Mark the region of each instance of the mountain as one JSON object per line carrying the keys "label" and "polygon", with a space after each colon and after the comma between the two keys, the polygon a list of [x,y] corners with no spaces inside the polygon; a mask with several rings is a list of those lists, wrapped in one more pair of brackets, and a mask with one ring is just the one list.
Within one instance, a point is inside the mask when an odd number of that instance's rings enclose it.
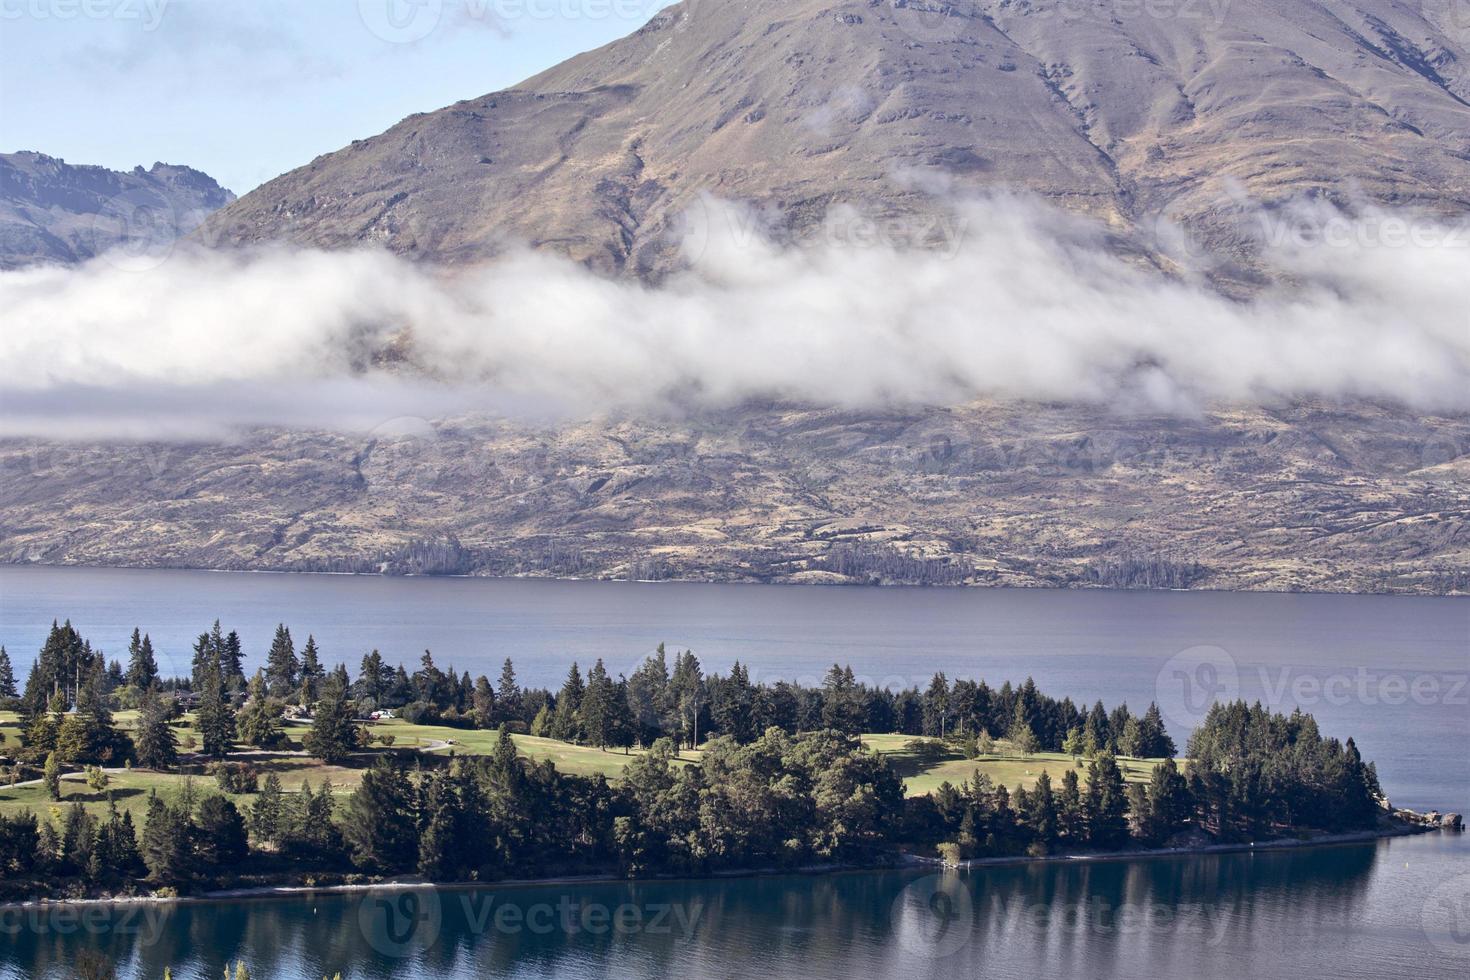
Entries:
{"label": "mountain", "polygon": [[38,263],[75,264],[119,246],[134,252],[159,250],[194,231],[208,214],[234,201],[236,196],[205,174],[185,166],[157,163],[146,171],[140,166],[127,173],[96,166],[79,166],[36,152],[0,153],[0,268],[15,268]]}
{"label": "mountain", "polygon": [[1347,591],[1470,592],[1470,418],[1421,418],[1389,407],[1323,405],[1217,410],[1196,419],[1102,414],[1093,409],[1009,402],[928,411],[863,413],[780,407],[668,420],[611,417],[549,427],[469,418],[386,427],[368,435],[259,429],[230,444],[59,444],[0,439],[0,561],[240,569],[766,581]]}
{"label": "mountain", "polygon": [[[1299,197],[1356,208],[1372,201],[1455,219],[1470,214],[1470,82],[1462,4],[1384,0],[685,0],[628,37],[559,65],[511,89],[417,116],[278,178],[213,214],[196,235],[213,246],[281,242],[336,249],[369,243],[449,269],[486,261],[515,241],[568,256],[603,274],[656,281],[678,266],[679,215],[710,195],[749,203],[794,240],[849,207],[917,246],[959,196],[1021,190],[1104,223],[1110,248],[1164,270],[1198,260],[1222,287],[1250,292],[1267,272],[1240,221]],[[834,582],[1470,593],[1470,416],[1437,417],[1360,399],[1334,403],[1207,405],[1185,416],[1129,414],[1128,408],[989,400],[947,409],[843,411],[820,405],[777,404],[702,411],[696,398],[686,418],[614,415],[546,425],[466,416],[367,435],[261,428],[215,443],[54,442],[0,438],[0,561],[298,570]],[[371,362],[408,371],[411,336]],[[1208,251],[1180,250],[1173,226],[1183,225]],[[1408,372],[1388,342],[1378,356]],[[843,371],[841,349],[822,370]]]}
{"label": "mountain", "polygon": [[408,255],[450,264],[482,261],[512,239],[561,252],[604,272],[656,275],[677,263],[670,226],[703,192],[758,204],[798,235],[838,203],[887,220],[933,214],[949,195],[1000,189],[1026,191],[1109,223],[1124,247],[1167,264],[1157,240],[1160,218],[1185,226],[1224,259],[1249,258],[1233,219],[1243,197],[1265,206],[1306,195],[1346,202],[1374,201],[1450,215],[1470,211],[1470,33],[1456,5],[1396,0],[1189,0],[1161,4],[1107,0],[685,0],[622,40],[571,59],[515,87],[417,116],[267,183],[211,219],[211,239],[236,243],[276,240],[331,247],[371,241]]}

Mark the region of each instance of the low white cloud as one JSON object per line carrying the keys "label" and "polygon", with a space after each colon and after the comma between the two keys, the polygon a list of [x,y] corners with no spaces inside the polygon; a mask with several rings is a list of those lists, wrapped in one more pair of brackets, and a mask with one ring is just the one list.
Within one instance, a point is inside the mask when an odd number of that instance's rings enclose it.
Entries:
{"label": "low white cloud", "polygon": [[711,200],[697,209],[685,239],[692,267],[657,287],[603,278],[555,256],[521,250],[480,269],[448,272],[410,263],[380,251],[179,252],[144,272],[105,257],[76,269],[34,269],[0,274],[0,370],[6,380],[1,413],[6,434],[180,436],[261,424],[366,427],[393,415],[556,407],[568,413],[674,405],[721,407],[764,398],[870,409],[895,404],[951,404],[986,397],[1126,404],[1185,413],[1205,404],[1319,397],[1388,399],[1425,411],[1470,411],[1470,238],[1463,229],[1372,211],[1352,219],[1315,207],[1260,226],[1268,260],[1283,283],[1241,303],[1201,282],[1166,277],[1110,253],[1098,229],[1019,199],[964,203],[943,222],[879,226],[846,212],[798,245],[776,243],[747,211]]}

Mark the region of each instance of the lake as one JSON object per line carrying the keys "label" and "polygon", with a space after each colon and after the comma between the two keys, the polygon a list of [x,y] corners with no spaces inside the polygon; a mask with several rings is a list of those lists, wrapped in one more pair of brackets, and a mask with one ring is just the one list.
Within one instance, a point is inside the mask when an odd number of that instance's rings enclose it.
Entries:
{"label": "lake", "polygon": [[[1464,834],[1290,851],[994,868],[942,875],[890,872],[644,883],[598,883],[300,898],[215,904],[0,912],[0,978],[69,977],[77,951],[90,946],[115,961],[124,978],[218,978],[226,962],[244,958],[258,980],[312,980],[341,971],[344,978],[857,977],[1306,977],[1463,976],[1470,967],[1470,847]],[[509,655],[526,683],[556,685],[571,661],[603,657],[614,673],[627,672],[660,641],[696,650],[710,670],[747,662],[753,678],[817,680],[834,660],[884,685],[925,684],[934,670],[998,682],[1033,676],[1047,693],[1141,706],[1158,699],[1180,744],[1211,698],[1237,695],[1314,712],[1328,733],[1356,738],[1396,802],[1417,808],[1470,809],[1470,717],[1465,686],[1470,670],[1470,600],[1407,597],[892,589],[380,578],[2,566],[0,570],[0,638],[24,672],[53,618],[70,618],[96,645],[117,656],[135,624],[152,633],[165,671],[187,673],[190,641],[217,617],[241,633],[252,663],[259,663],[277,621],[287,622],[300,643],[313,632],[328,661],[356,662],[371,647],[409,663],[430,648],[440,664],[494,676]]]}
{"label": "lake", "polygon": [[243,958],[262,980],[314,980],[340,972],[343,978],[465,978],[802,978],[806,980],[1080,977],[1164,980],[1257,977],[1330,978],[1460,978],[1470,966],[1470,934],[1453,905],[1470,901],[1470,849],[1464,836],[1437,833],[1428,837],[1267,853],[994,868],[962,873],[885,872],[644,883],[605,883],[311,897],[227,904],[0,911],[0,978],[71,978],[71,960],[83,946],[99,951],[127,978],[219,978],[226,964]]}

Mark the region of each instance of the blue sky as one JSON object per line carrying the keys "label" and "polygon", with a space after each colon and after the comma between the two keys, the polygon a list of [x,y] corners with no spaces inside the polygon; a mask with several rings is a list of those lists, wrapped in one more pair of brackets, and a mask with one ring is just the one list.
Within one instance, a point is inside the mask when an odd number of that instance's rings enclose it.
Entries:
{"label": "blue sky", "polygon": [[160,160],[199,167],[239,194],[354,139],[376,134],[405,116],[506,87],[576,53],[631,33],[671,0],[0,0],[0,151],[38,150],[78,163],[93,163],[121,169]]}

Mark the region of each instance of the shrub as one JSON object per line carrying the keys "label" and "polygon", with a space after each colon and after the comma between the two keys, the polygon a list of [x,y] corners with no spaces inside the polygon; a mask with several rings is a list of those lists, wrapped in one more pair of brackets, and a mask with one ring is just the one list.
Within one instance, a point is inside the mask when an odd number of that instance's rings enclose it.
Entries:
{"label": "shrub", "polygon": [[259,772],[255,767],[242,763],[232,763],[218,762],[209,766],[208,771],[215,779],[222,792],[236,795],[258,792]]}
{"label": "shrub", "polygon": [[435,717],[433,707],[425,702],[419,701],[414,701],[403,706],[400,713],[401,718],[410,724],[422,724],[431,723]]}
{"label": "shrub", "polygon": [[88,766],[85,768],[87,785],[92,790],[99,793],[106,789],[109,782],[109,778],[105,771],[99,766]]}

